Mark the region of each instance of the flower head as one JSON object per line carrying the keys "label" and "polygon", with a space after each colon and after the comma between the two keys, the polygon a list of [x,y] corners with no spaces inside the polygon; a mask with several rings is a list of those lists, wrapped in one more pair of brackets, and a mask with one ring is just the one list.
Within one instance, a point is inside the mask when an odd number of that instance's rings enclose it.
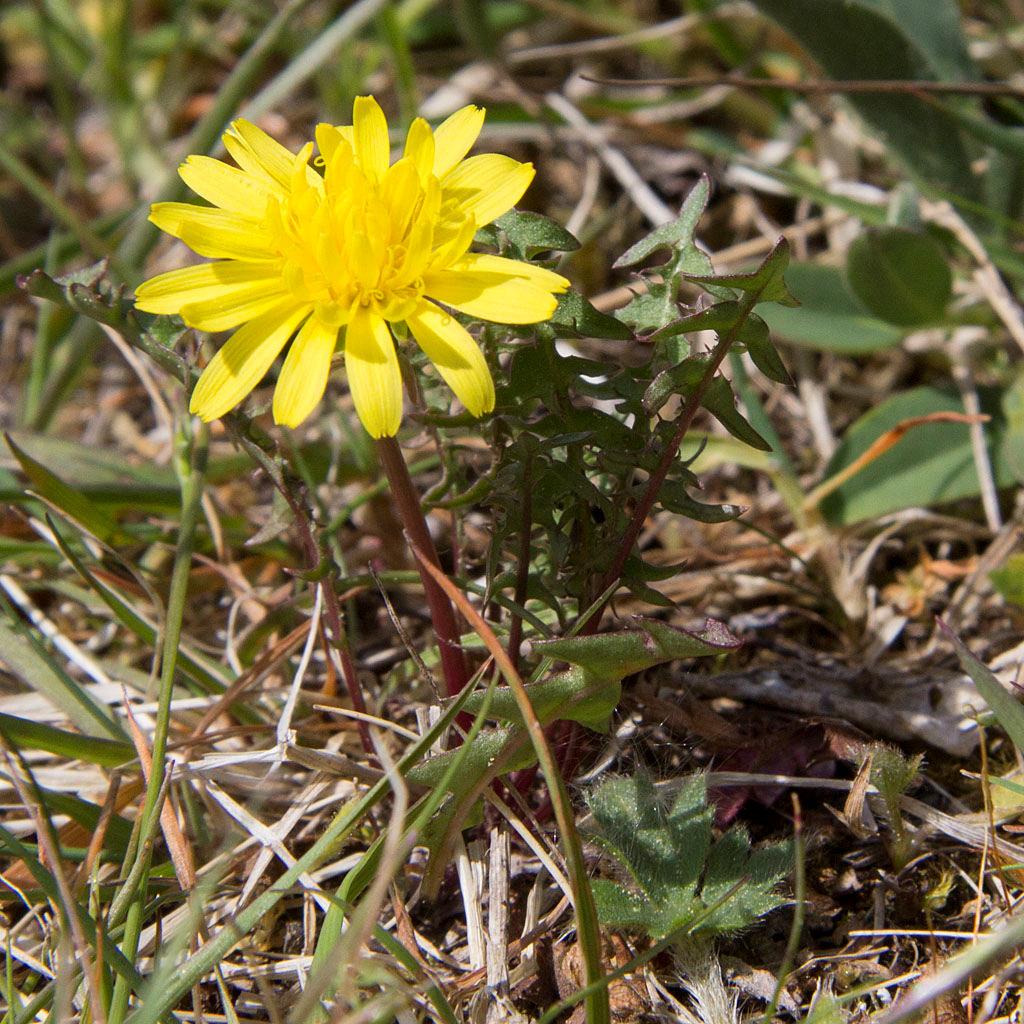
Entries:
{"label": "flower head", "polygon": [[318,125],[316,135],[321,173],[310,165],[312,142],[295,155],[246,120],[235,121],[223,141],[238,167],[204,156],[190,156],[180,168],[182,179],[212,207],[157,202],[149,220],[213,262],[160,274],[138,287],[136,305],[146,312],[180,315],[191,327],[210,332],[238,328],[205,368],[192,395],[190,410],[208,422],[228,412],[256,387],[291,338],[274,393],[275,422],[294,427],[309,415],[324,393],[339,332],[344,328],[344,360],[349,386],[359,418],[374,438],[396,434],[402,417],[402,383],[391,324],[402,323],[468,410],[478,416],[494,408],[494,383],[478,345],[448,308],[480,319],[512,324],[538,323],[550,317],[569,282],[552,271],[512,259],[468,251],[477,230],[508,211],[524,193],[535,173],[532,166],[495,153],[466,157],[482,128],[484,110],[467,105],[434,130],[420,117],[411,124],[401,157],[392,164],[386,118],[372,96],[355,100],[352,126]]}

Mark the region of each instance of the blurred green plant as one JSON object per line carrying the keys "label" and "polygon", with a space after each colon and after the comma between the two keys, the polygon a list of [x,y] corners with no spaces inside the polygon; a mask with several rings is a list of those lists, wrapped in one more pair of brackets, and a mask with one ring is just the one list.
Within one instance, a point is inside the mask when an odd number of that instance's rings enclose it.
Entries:
{"label": "blurred green plant", "polygon": [[1024,609],[1024,553],[1018,553],[1008,557],[1002,566],[992,571],[989,576],[993,585],[1006,601]]}

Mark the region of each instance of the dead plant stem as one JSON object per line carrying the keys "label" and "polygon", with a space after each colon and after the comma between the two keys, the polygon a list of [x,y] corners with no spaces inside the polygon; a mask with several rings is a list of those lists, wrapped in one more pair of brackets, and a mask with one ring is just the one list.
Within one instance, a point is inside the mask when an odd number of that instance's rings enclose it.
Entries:
{"label": "dead plant stem", "polygon": [[[272,456],[273,442],[268,439],[240,429],[235,425],[232,432],[243,449],[248,452],[263,469],[288,505],[293,517],[307,564],[307,573],[318,572],[324,559],[323,552],[314,532],[313,522],[293,484],[294,479],[280,455]],[[324,611],[331,648],[337,656],[342,675],[354,710],[364,715],[367,711],[348,641],[339,600],[332,580],[326,580],[324,588]],[[374,749],[366,722],[356,718],[356,726],[364,752],[375,758]]]}
{"label": "dead plant stem", "polygon": [[[323,583],[324,611],[330,643],[338,658],[353,709],[364,716],[367,712],[355,665],[348,642],[339,600],[332,580],[328,579]],[[284,485],[281,490],[293,514],[310,571],[316,569],[321,560],[321,550],[314,535],[310,519],[298,498]],[[358,718],[355,721],[363,750],[373,756],[374,748],[366,721]]]}
{"label": "dead plant stem", "polygon": [[679,89],[694,89],[727,86],[749,89],[774,88],[805,94],[910,94],[997,97],[1024,97],[1024,88],[1017,84],[1005,81],[993,82],[916,80],[908,79],[813,79],[789,81],[770,78],[729,74],[721,76],[703,76],[627,79],[584,75],[584,79],[599,84],[611,86],[658,86]]}

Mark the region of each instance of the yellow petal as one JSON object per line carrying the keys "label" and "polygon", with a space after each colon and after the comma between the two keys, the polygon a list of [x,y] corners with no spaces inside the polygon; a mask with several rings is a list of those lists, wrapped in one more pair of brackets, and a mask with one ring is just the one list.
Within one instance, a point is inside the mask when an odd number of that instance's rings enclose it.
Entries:
{"label": "yellow petal", "polygon": [[476,232],[476,223],[470,216],[456,223],[451,221],[442,222],[435,231],[432,239],[433,247],[429,255],[429,267],[439,270],[445,268],[464,255],[474,239]]}
{"label": "yellow petal", "polygon": [[334,153],[341,141],[346,141],[351,149],[354,144],[351,126],[336,126],[325,123],[320,123],[316,126],[315,133],[316,143],[325,164],[329,164]]}
{"label": "yellow petal", "polygon": [[411,217],[417,212],[418,202],[423,193],[421,182],[414,160],[408,157],[402,157],[388,169],[381,183],[380,194],[383,201],[383,209],[387,211],[386,220],[382,225],[384,234],[396,239],[404,239],[407,233]]}
{"label": "yellow petal", "polygon": [[298,325],[310,312],[310,307],[296,307],[289,301],[247,323],[236,332],[215,355],[202,374],[193,392],[189,411],[208,422],[221,416],[236,406],[255,388]]}
{"label": "yellow petal", "polygon": [[178,269],[161,274],[141,284],[136,290],[136,307],[144,311],[159,314],[178,314],[187,304],[219,300],[229,303],[234,297],[263,293],[282,288],[280,271],[270,265],[223,261]]}
{"label": "yellow petal", "polygon": [[258,178],[223,162],[206,156],[192,155],[179,167],[179,174],[189,188],[204,199],[220,208],[248,216],[262,217],[268,196],[281,192],[269,184],[265,178]]}
{"label": "yellow petal", "polygon": [[478,226],[489,224],[513,207],[525,192],[535,174],[532,164],[519,162],[501,154],[482,154],[463,161],[442,179],[445,200],[454,198],[463,212],[473,216]]}
{"label": "yellow petal", "polygon": [[314,150],[314,143],[310,141],[306,143],[292,159],[290,186],[293,192],[304,187],[311,187],[316,191],[322,190],[322,178],[318,175],[314,174],[312,182],[309,176],[309,162]]}
{"label": "yellow petal", "polygon": [[163,231],[180,239],[197,253],[206,257],[262,261],[280,259],[280,254],[269,235],[263,230],[258,220],[225,210],[180,203],[157,203],[152,207],[149,220]]}
{"label": "yellow petal", "polygon": [[435,147],[433,133],[428,123],[422,118],[417,117],[412,123],[408,132],[403,156],[411,160],[421,181],[425,181],[428,175],[433,173],[435,153]]}
{"label": "yellow petal", "polygon": [[254,124],[244,119],[237,119],[223,136],[223,142],[231,155],[245,171],[274,181],[287,188],[295,155]]}
{"label": "yellow petal", "polygon": [[415,339],[459,399],[472,415],[479,416],[493,409],[495,398],[493,380],[483,355],[472,336],[453,316],[431,303],[424,301],[406,321]]}
{"label": "yellow petal", "polygon": [[522,278],[556,294],[564,293],[570,286],[569,280],[550,269],[523,261],[488,254],[474,253],[465,253],[458,261],[451,264],[448,269],[457,272],[471,274],[492,275],[503,278],[507,277]]}
{"label": "yellow petal", "polygon": [[353,130],[355,151],[360,167],[365,175],[373,181],[379,180],[387,170],[390,162],[390,145],[386,118],[375,98],[368,96],[360,96],[355,99],[353,110]]}
{"label": "yellow petal", "polygon": [[470,104],[453,113],[434,132],[435,151],[433,173],[440,178],[449,173],[465,156],[476,141],[484,122],[485,110]]}
{"label": "yellow petal", "polygon": [[180,309],[180,315],[188,326],[211,333],[230,329],[267,313],[283,301],[288,300],[294,305],[296,301],[283,286],[270,288],[265,285],[257,285],[245,291],[201,301],[187,303]]}
{"label": "yellow petal", "polygon": [[393,340],[385,321],[367,307],[358,306],[353,313],[346,330],[344,355],[347,378],[357,413],[365,429],[374,438],[396,435],[401,422],[402,408],[402,388],[401,375]]}
{"label": "yellow petal", "polygon": [[524,277],[510,277],[499,274],[458,271],[453,268],[427,274],[424,279],[426,295],[479,319],[510,324],[528,324],[548,320],[557,306],[557,300],[550,290]]}
{"label": "yellow petal", "polygon": [[324,394],[330,370],[330,365],[338,334],[338,327],[327,325],[315,315],[307,320],[290,346],[274,391],[273,414],[276,423],[295,428],[311,413]]}

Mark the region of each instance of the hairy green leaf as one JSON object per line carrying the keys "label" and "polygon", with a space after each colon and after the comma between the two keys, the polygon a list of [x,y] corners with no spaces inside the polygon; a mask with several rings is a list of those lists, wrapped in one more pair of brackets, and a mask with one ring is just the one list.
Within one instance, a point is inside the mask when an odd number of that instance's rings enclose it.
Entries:
{"label": "hairy green leaf", "polygon": [[581,244],[571,233],[551,219],[533,212],[513,209],[495,221],[494,225],[501,230],[516,249],[521,257],[529,257],[543,251],[571,252],[577,250]]}
{"label": "hairy green leaf", "polygon": [[685,274],[687,280],[709,287],[728,288],[755,296],[757,302],[772,302],[787,306],[795,307],[800,305],[799,301],[789,290],[784,275],[790,261],[790,247],[785,238],[780,238],[761,264],[750,273],[718,275],[714,274]]}
{"label": "hairy green leaf", "polygon": [[627,340],[632,337],[632,333],[623,321],[599,311],[587,299],[573,288],[559,297],[558,305],[549,322],[555,327],[557,333],[578,337],[602,338],[612,340]]}
{"label": "hairy green leaf", "polygon": [[711,190],[710,179],[703,174],[686,197],[676,219],[659,227],[636,243],[617,259],[613,265],[617,268],[633,267],[646,260],[657,251],[669,250],[675,253],[673,268],[678,272],[704,273],[711,270],[710,258],[696,246],[695,239],[696,228],[707,206]]}
{"label": "hairy green leaf", "polygon": [[752,852],[747,832],[737,826],[713,841],[713,810],[707,803],[706,779],[699,775],[683,780],[673,801],[655,787],[649,777],[640,773],[606,780],[588,794],[588,805],[595,823],[594,839],[632,880],[630,886],[606,879],[594,890],[599,912],[607,923],[639,931],[655,939],[689,928],[690,933],[714,934],[739,930],[782,903],[777,887],[789,869],[792,856],[790,844],[770,844]]}

